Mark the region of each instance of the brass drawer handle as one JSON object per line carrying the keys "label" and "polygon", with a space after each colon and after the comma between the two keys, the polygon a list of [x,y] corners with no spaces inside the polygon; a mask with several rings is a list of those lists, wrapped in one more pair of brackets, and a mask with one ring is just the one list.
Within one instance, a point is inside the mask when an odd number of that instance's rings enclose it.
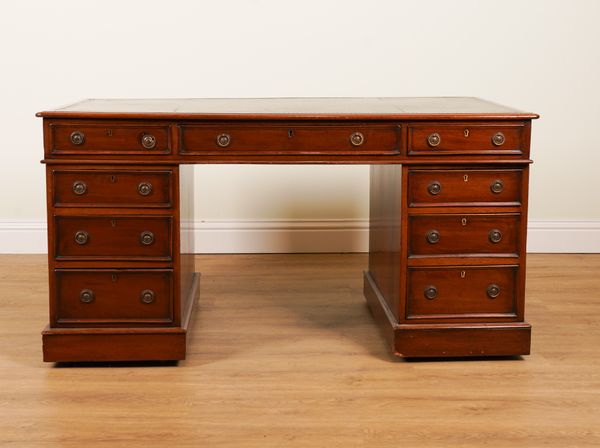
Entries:
{"label": "brass drawer handle", "polygon": [[223,148],[229,146],[231,143],[231,137],[229,134],[223,133],[224,134],[219,134],[216,139],[216,142],[218,146]]}
{"label": "brass drawer handle", "polygon": [[70,134],[70,140],[73,145],[82,145],[85,141],[85,135],[83,132],[79,131],[75,131]]}
{"label": "brass drawer handle", "polygon": [[441,142],[441,135],[440,137],[439,133],[432,133],[427,137],[427,141],[430,146],[433,147],[437,147]]}
{"label": "brass drawer handle", "polygon": [[440,238],[440,233],[436,230],[430,230],[429,232],[428,230],[426,237],[427,241],[431,244],[435,244],[439,242]]}
{"label": "brass drawer handle", "polygon": [[499,296],[500,292],[500,287],[496,284],[489,284],[487,288],[487,294],[489,298],[493,299]]}
{"label": "brass drawer handle", "polygon": [[73,193],[77,195],[82,195],[86,193],[87,191],[87,185],[85,182],[81,181],[75,181],[73,184],[72,189]]}
{"label": "brass drawer handle", "polygon": [[427,189],[428,189],[429,194],[434,196],[439,194],[441,192],[442,186],[441,188],[441,183],[437,181],[433,181],[435,182],[430,183]]}
{"label": "brass drawer handle", "polygon": [[143,231],[140,235],[140,242],[144,245],[152,245],[154,242],[154,236],[153,232],[149,231]]}
{"label": "brass drawer handle", "polygon": [[155,300],[155,293],[153,290],[148,289],[144,290],[140,293],[140,299],[142,303],[146,304],[150,304],[154,302]]}
{"label": "brass drawer handle", "polygon": [[505,142],[505,136],[502,132],[498,132],[492,136],[492,143],[496,146],[500,146],[504,144]]}
{"label": "brass drawer handle", "polygon": [[148,134],[143,134],[141,139],[141,143],[144,148],[147,149],[153,149],[156,145],[156,138],[154,135]]}
{"label": "brass drawer handle", "polygon": [[89,239],[89,233],[85,231],[77,231],[75,234],[74,239],[77,244],[82,245],[83,245],[87,243]]}
{"label": "brass drawer handle", "polygon": [[83,303],[90,303],[94,301],[95,297],[95,295],[93,291],[89,289],[82,289],[80,293],[80,301]]}
{"label": "brass drawer handle", "polygon": [[491,191],[495,194],[498,194],[502,192],[504,188],[504,185],[502,181],[500,180],[495,180],[490,186]]}
{"label": "brass drawer handle", "polygon": [[143,196],[147,196],[152,192],[153,188],[152,184],[148,182],[140,182],[138,186],[138,193]]}
{"label": "brass drawer handle", "polygon": [[494,243],[495,244],[499,243],[502,239],[502,233],[500,230],[496,229],[492,229],[489,233],[488,237],[489,237],[490,242]]}
{"label": "brass drawer handle", "polygon": [[437,298],[438,291],[436,287],[432,285],[430,285],[425,288],[424,293],[425,298],[429,300],[433,300],[433,299]]}
{"label": "brass drawer handle", "polygon": [[360,132],[355,132],[350,135],[350,143],[354,146],[360,146],[364,143],[365,139],[363,134]]}

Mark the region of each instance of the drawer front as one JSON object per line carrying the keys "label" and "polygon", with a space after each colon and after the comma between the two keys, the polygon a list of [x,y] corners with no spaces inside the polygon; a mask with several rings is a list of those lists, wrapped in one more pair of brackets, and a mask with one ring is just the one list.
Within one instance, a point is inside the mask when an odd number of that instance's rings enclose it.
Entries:
{"label": "drawer front", "polygon": [[407,319],[464,318],[471,316],[480,318],[486,315],[491,318],[516,318],[517,312],[517,300],[515,286],[517,282],[518,266],[510,266],[464,267],[455,267],[409,268],[409,276],[407,302]]}
{"label": "drawer front", "polygon": [[408,155],[443,155],[494,154],[519,155],[523,154],[524,146],[524,124],[509,125],[477,124],[413,124],[408,126]]}
{"label": "drawer front", "polygon": [[489,170],[460,169],[456,170],[419,170],[409,170],[408,184],[409,190],[409,206],[413,207],[418,206],[479,205],[521,205],[521,198],[523,170],[517,169]]}
{"label": "drawer front", "polygon": [[55,207],[71,207],[75,206],[88,207],[163,207],[167,208],[173,206],[172,193],[173,174],[171,170],[157,171],[85,170],[74,170],[62,169],[53,171],[53,202]]}
{"label": "drawer front", "polygon": [[171,237],[172,229],[172,217],[140,216],[136,217],[124,216],[91,216],[87,217],[57,216],[55,220],[55,253],[56,259],[97,259],[142,260],[147,261],[152,260],[169,261],[172,257]]}
{"label": "drawer front", "polygon": [[282,154],[350,154],[359,153],[394,154],[399,152],[400,128],[394,125],[356,125],[338,126],[316,125],[239,125],[225,124],[221,125],[179,125],[181,153],[209,152],[221,154],[230,152],[238,154],[245,153]]}
{"label": "drawer front", "polygon": [[518,255],[519,249],[520,214],[436,214],[434,215],[413,215],[409,217],[410,236],[410,252],[411,256],[488,255]]}
{"label": "drawer front", "polygon": [[55,154],[126,154],[147,155],[166,154],[171,152],[168,126],[153,125],[103,124],[55,124],[51,124],[52,145],[51,152]]}
{"label": "drawer front", "polygon": [[73,324],[82,323],[113,324],[117,323],[166,324],[173,321],[173,311],[172,296],[173,292],[172,270],[149,270],[145,271],[127,270],[55,270],[55,281],[56,319],[58,324]]}

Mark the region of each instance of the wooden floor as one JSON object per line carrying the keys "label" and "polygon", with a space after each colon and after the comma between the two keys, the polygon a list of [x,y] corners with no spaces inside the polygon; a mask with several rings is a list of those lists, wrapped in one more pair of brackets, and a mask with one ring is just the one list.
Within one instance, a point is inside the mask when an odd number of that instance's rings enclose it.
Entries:
{"label": "wooden floor", "polygon": [[44,256],[0,256],[0,447],[90,447],[94,446],[161,447],[504,447],[600,447],[600,255],[531,255],[528,263],[527,318],[533,325],[532,355],[522,359],[431,361],[399,361],[392,358],[367,309],[362,293],[362,271],[367,259],[361,255],[277,255],[199,256],[197,262],[202,274],[201,293],[189,358],[178,365],[73,366],[59,367],[41,362],[41,331],[47,319],[47,278]]}

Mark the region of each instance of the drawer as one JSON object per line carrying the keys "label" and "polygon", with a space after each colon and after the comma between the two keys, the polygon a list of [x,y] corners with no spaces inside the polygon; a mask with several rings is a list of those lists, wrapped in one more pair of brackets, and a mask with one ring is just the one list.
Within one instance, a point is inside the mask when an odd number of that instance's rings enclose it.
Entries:
{"label": "drawer", "polygon": [[495,266],[473,267],[451,267],[409,268],[408,276],[407,313],[407,319],[460,318],[476,317],[480,319],[485,316],[492,318],[516,318],[517,312],[517,303],[516,290],[518,266]]}
{"label": "drawer", "polygon": [[173,322],[173,306],[172,299],[173,289],[172,270],[64,270],[60,269],[55,271],[55,288],[56,320],[58,324],[76,324],[80,323],[91,324],[114,324],[118,323],[165,324]]}
{"label": "drawer", "polygon": [[57,207],[161,207],[170,208],[173,204],[172,194],[173,188],[173,174],[172,170],[152,171],[106,170],[79,170],[61,169],[53,171],[53,204]]}
{"label": "drawer", "polygon": [[409,217],[410,245],[410,256],[449,256],[466,255],[517,255],[519,251],[520,214],[428,214],[426,215],[413,215]]}
{"label": "drawer", "polygon": [[523,171],[519,169],[467,169],[425,170],[415,169],[408,172],[408,188],[409,206],[413,207],[420,206],[428,206],[475,205],[521,205],[521,198]]}
{"label": "drawer", "polygon": [[167,261],[172,259],[171,235],[172,231],[172,218],[168,216],[88,216],[84,217],[76,216],[55,216],[55,253],[56,259],[101,259],[105,258],[122,260]]}
{"label": "drawer", "polygon": [[279,125],[275,124],[253,125],[235,125],[229,124],[193,125],[179,125],[181,153],[210,152],[221,154],[230,152],[234,153],[291,154],[350,154],[359,153],[392,154],[399,153],[400,127],[393,125],[366,125],[362,124],[330,126],[326,125]]}
{"label": "drawer", "polygon": [[466,123],[464,124],[412,124],[408,126],[408,155],[445,155],[492,154],[521,155],[524,151],[524,131],[525,127],[523,123],[507,124],[488,124]]}
{"label": "drawer", "polygon": [[128,154],[145,155],[166,154],[171,152],[170,146],[169,127],[165,125],[145,125],[114,123],[99,124],[77,123],[69,124],[50,124],[51,140],[51,152],[55,154]]}

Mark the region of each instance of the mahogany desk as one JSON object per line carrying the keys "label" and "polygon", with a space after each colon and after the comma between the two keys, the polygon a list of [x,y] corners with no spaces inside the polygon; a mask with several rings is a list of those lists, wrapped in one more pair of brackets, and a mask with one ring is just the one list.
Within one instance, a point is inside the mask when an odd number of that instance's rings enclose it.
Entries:
{"label": "mahogany desk", "polygon": [[347,164],[370,164],[370,242],[368,271],[364,273],[364,293],[373,314],[396,355],[410,357],[520,355],[530,353],[530,326],[524,319],[525,259],[530,132],[533,115],[475,98],[300,98],[274,99],[88,100],[37,115],[43,118],[47,190],[50,321],[43,333],[44,361],[182,360],[186,355],[186,339],[199,289],[199,275],[194,272],[191,236],[181,228],[193,218],[192,163]]}

